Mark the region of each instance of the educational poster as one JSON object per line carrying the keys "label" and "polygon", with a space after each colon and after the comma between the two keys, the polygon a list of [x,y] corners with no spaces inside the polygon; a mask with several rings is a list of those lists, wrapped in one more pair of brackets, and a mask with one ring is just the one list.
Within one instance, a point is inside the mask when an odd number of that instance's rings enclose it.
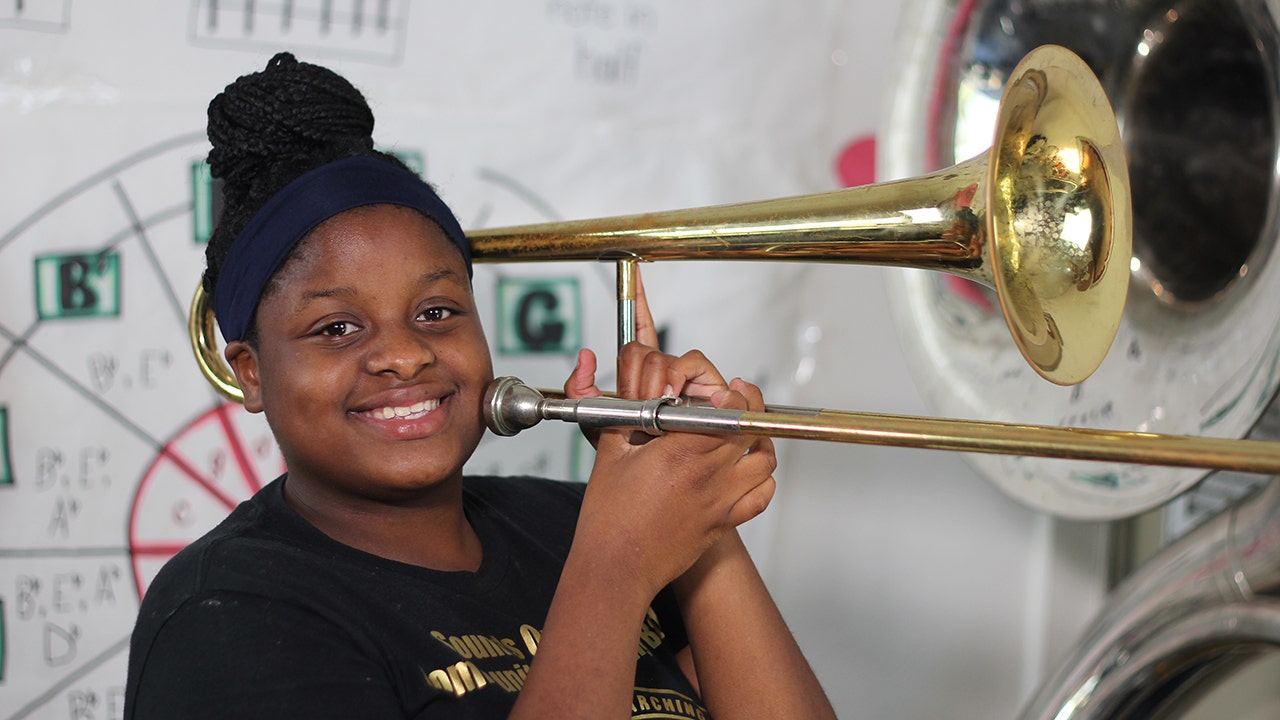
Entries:
{"label": "educational poster", "polygon": [[[78,2],[73,0],[0,0],[0,532],[0,720],[120,718],[129,632],[146,585],[166,559],[285,469],[264,421],[221,397],[198,373],[189,344],[188,314],[219,200],[205,164],[204,108],[236,76],[261,69],[282,48],[343,73],[364,91],[378,119],[376,139],[418,168],[470,228],[737,202],[830,189],[839,181],[833,169],[853,139],[863,140],[860,173],[870,175],[867,134],[875,121],[874,106],[835,107],[853,92],[830,93],[829,85],[843,64],[838,36],[858,4],[829,1],[667,0],[380,0]],[[663,339],[674,353],[697,347],[785,401],[804,346],[792,335],[803,268],[690,262],[643,268]],[[498,371],[547,388],[561,385],[580,346],[596,348],[608,388],[616,342],[611,263],[478,266],[475,286]],[[560,426],[505,439],[487,437],[469,469],[585,479],[591,456],[575,428]],[[752,543],[768,546],[775,531],[766,521],[752,528]]]}

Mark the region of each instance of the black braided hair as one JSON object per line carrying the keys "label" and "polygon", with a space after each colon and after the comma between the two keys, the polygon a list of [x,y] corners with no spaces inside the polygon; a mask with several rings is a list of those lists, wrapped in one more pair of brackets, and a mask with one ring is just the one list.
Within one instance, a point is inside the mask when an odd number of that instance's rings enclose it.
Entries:
{"label": "black braided hair", "polygon": [[375,156],[403,168],[404,164],[394,156],[374,150],[372,136],[374,117],[363,95],[343,77],[324,67],[298,61],[291,53],[283,52],[272,57],[264,70],[240,77],[209,103],[207,132],[212,148],[208,156],[212,176],[222,181],[222,210],[206,249],[206,269],[202,280],[205,291],[212,297],[228,248],[255,213],[278,191],[305,172],[338,159],[355,156]]}

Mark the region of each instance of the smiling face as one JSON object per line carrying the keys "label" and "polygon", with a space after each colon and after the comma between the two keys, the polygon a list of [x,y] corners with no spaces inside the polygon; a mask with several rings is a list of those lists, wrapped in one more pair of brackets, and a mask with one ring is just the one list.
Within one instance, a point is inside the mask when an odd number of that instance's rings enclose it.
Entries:
{"label": "smiling face", "polygon": [[492,374],[491,360],[461,254],[435,224],[414,210],[392,205],[376,205],[343,212],[317,227],[276,275],[257,308],[257,347],[240,342],[228,344],[227,355],[244,391],[246,409],[265,412],[288,466],[290,486],[319,498],[348,503],[378,502],[411,503],[432,495],[442,487],[458,488],[462,467],[482,437],[481,401]]}

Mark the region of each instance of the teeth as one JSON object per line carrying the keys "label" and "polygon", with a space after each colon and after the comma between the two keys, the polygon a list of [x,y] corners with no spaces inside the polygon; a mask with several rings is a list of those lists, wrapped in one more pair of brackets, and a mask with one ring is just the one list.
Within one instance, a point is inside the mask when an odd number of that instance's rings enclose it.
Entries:
{"label": "teeth", "polygon": [[389,406],[375,409],[369,412],[375,419],[386,420],[397,418],[406,418],[419,416],[435,409],[439,406],[439,400],[429,400],[406,406],[393,407]]}

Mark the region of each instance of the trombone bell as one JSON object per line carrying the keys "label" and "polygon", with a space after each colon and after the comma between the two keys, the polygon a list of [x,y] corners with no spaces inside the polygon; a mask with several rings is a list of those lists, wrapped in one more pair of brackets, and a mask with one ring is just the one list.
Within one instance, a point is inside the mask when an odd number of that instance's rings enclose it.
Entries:
{"label": "trombone bell", "polygon": [[1027,362],[1044,378],[1061,385],[1077,384],[1090,375],[1107,354],[1120,322],[1128,286],[1132,226],[1127,165],[1116,121],[1104,92],[1089,67],[1072,52],[1057,46],[1044,46],[1029,53],[1014,70],[1004,92],[992,146],[986,154],[923,177],[800,197],[686,210],[475,231],[468,234],[475,262],[595,260],[623,257],[644,259],[780,260],[888,265],[948,272],[994,288],[1014,340]]}

